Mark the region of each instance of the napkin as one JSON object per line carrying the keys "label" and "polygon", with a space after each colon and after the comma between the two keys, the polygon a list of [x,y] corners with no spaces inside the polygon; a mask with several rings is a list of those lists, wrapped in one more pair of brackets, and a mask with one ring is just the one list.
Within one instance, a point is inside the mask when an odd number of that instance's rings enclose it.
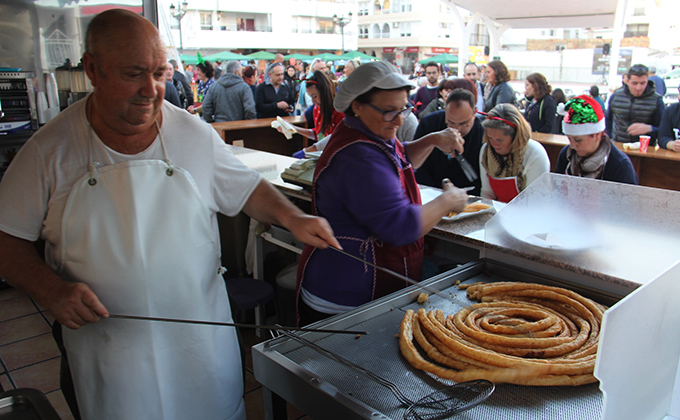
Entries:
{"label": "napkin", "polygon": [[296,132],[295,128],[291,124],[284,120],[278,115],[276,121],[271,121],[271,127],[275,129],[281,128],[283,133],[289,141]]}

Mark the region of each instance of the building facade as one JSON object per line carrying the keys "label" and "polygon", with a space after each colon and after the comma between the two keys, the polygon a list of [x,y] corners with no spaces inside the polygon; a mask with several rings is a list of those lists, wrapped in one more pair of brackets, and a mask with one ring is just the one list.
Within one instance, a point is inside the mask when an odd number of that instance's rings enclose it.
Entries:
{"label": "building facade", "polygon": [[[357,50],[357,5],[355,0],[264,0],[239,2],[232,0],[187,0],[187,11],[181,20],[172,17],[169,8],[171,3],[167,1],[158,1],[159,27],[163,26],[163,19],[167,19],[169,30],[167,36],[170,45],[179,48],[181,43],[183,52],[191,54],[198,50],[203,54],[211,54],[227,50],[240,53],[246,53],[262,50],[287,54],[298,52],[313,55],[323,52],[340,53],[343,47],[346,51]],[[333,22],[333,16],[348,17],[351,12],[354,18],[343,28]],[[172,4],[178,9],[178,3]]]}
{"label": "building facade", "polygon": [[438,0],[358,0],[358,46],[360,51],[399,65],[404,73],[411,73],[416,62],[425,61],[430,57],[444,53],[458,55],[459,40],[461,32],[461,19],[458,11]]}

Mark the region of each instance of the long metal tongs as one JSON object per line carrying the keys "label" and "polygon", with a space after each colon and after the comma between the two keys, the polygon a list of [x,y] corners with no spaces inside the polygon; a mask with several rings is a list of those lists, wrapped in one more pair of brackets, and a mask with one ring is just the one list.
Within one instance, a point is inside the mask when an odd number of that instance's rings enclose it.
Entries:
{"label": "long metal tongs", "polygon": [[109,318],[128,319],[134,320],[155,321],[192,324],[236,327],[262,329],[270,330],[291,331],[313,332],[317,332],[339,334],[368,335],[367,331],[346,330],[320,329],[300,327],[290,327],[275,325],[276,326],[237,323],[233,323],[206,321],[165,318],[138,316],[127,315],[109,314]]}
{"label": "long metal tongs", "polygon": [[[432,288],[403,275],[389,269],[380,266],[365,260],[348,252],[338,248],[331,246],[328,247],[338,252],[370,266],[384,272],[389,274],[397,278],[410,284],[415,285],[432,294],[440,295],[445,298],[447,297],[438,290],[439,289]],[[450,298],[447,299],[455,303],[457,303]]]}

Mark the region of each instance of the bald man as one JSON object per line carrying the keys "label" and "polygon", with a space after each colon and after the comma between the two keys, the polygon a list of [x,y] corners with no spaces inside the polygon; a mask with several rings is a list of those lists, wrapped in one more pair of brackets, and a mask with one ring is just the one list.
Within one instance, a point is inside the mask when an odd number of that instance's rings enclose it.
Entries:
{"label": "bald man", "polygon": [[[72,373],[77,403],[67,395],[75,418],[105,420],[122,419],[245,419],[241,362],[236,334],[233,328],[121,319],[113,314],[227,322],[233,321],[220,265],[219,235],[216,214],[236,215],[242,210],[260,221],[284,225],[302,242],[323,248],[338,245],[326,220],[303,214],[257,173],[243,166],[209,125],[164,101],[166,60],[165,49],[153,24],[129,11],[115,9],[98,14],[88,27],[83,65],[95,91],[66,109],[27,142],[10,166],[0,185],[0,276],[15,287],[23,290],[55,317],[55,338],[63,337],[63,361],[69,360],[64,373]],[[36,252],[33,241],[46,241],[44,261]]]}

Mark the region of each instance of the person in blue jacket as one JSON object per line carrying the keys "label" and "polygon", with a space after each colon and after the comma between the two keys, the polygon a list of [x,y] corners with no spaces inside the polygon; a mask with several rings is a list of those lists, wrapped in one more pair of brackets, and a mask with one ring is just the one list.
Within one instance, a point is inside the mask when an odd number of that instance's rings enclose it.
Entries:
{"label": "person in blue jacket", "polygon": [[581,95],[565,103],[565,112],[562,124],[563,132],[569,139],[569,145],[564,147],[559,154],[555,172],[569,175],[638,185],[638,178],[629,157],[616,147],[605,132],[605,125],[604,114],[599,104],[591,97],[587,95]]}

